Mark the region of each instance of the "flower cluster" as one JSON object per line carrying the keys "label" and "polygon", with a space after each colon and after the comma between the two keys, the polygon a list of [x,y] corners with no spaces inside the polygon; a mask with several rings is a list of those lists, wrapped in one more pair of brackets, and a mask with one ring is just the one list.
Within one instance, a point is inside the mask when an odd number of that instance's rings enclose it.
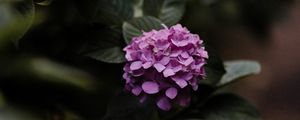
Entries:
{"label": "flower cluster", "polygon": [[200,40],[199,36],[195,34],[191,34],[187,29],[179,24],[177,25],[159,30],[153,30],[149,32],[144,32],[141,36],[133,38],[131,43],[125,48],[127,62],[124,68],[125,73],[124,73],[123,77],[126,81],[125,89],[129,91],[133,94],[140,97],[140,101],[143,102],[148,97],[153,97],[156,101],[156,105],[163,110],[169,110],[174,102],[182,106],[185,106],[189,104],[190,98],[189,92],[191,89],[196,90],[198,89],[198,80],[204,78],[205,76],[204,66],[208,57],[207,51],[205,51],[202,40]]}

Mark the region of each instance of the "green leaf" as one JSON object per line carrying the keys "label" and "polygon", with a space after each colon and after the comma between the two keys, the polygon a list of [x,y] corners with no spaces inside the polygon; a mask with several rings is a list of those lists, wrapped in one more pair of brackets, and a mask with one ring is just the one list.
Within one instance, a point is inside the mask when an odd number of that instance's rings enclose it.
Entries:
{"label": "green leaf", "polygon": [[111,47],[113,48],[100,49],[96,51],[86,54],[88,56],[101,61],[109,63],[122,63],[126,61],[125,56],[125,55],[122,50],[122,48],[118,47]]}
{"label": "green leaf", "polygon": [[169,26],[176,24],[178,22],[179,22],[185,11],[185,7],[186,1],[184,0],[144,0],[143,7],[143,9],[144,15],[148,15],[156,17],[160,19],[164,23]]}
{"label": "green leaf", "polygon": [[225,73],[225,70],[222,59],[220,57],[214,50],[207,46],[206,47],[207,52],[208,50],[209,59],[207,60],[207,64],[205,65],[206,77],[204,80],[200,80],[200,84],[204,84],[209,85],[215,87],[216,85],[220,80]]}
{"label": "green leaf", "polygon": [[202,119],[202,117],[206,120],[261,120],[260,116],[255,107],[244,99],[236,95],[232,94],[218,94],[208,99],[204,106],[201,107],[199,113]]}
{"label": "green leaf", "polygon": [[243,60],[237,60],[235,61],[229,61],[225,62],[225,64],[226,74],[222,77],[221,81],[216,85],[219,87],[224,86],[241,78],[246,77],[251,75],[260,73],[261,69],[260,65],[259,63],[255,61]]}
{"label": "green leaf", "polygon": [[162,28],[163,28],[162,23],[161,21],[153,17],[149,16],[147,16],[143,17],[135,18],[127,22],[124,22],[123,25],[123,35],[126,43],[129,44],[134,36],[135,37],[136,37],[142,34],[143,31],[146,32],[153,30],[153,29],[158,30]]}
{"label": "green leaf", "polygon": [[123,53],[122,47],[124,43],[122,38],[122,34],[120,30],[117,28],[109,27],[111,28],[102,28],[101,30],[91,31],[88,33],[83,44],[85,44],[81,47],[81,51],[79,53],[84,55],[95,59],[103,62],[110,63],[122,63],[126,61],[124,51]]}
{"label": "green leaf", "polygon": [[78,0],[76,1],[80,14],[81,12],[81,15],[86,17],[88,21],[94,22],[97,23],[102,23],[108,25],[120,25],[126,20],[128,20],[132,18],[133,16],[133,8],[130,0],[90,0],[86,1]]}
{"label": "green leaf", "polygon": [[8,41],[13,41],[17,45],[18,45],[18,41],[26,32],[29,29],[33,22],[34,14],[34,6],[32,0],[16,0],[14,1],[1,1],[0,4],[0,47]]}
{"label": "green leaf", "polygon": [[44,58],[27,58],[25,59],[20,59],[15,63],[17,64],[12,65],[11,68],[7,70],[9,75],[7,76],[12,76],[16,75],[17,76],[21,76],[29,78],[37,78],[45,82],[63,85],[70,86],[82,89],[83,90],[90,91],[95,90],[95,78],[89,74],[85,72],[78,69],[60,64],[49,60]]}

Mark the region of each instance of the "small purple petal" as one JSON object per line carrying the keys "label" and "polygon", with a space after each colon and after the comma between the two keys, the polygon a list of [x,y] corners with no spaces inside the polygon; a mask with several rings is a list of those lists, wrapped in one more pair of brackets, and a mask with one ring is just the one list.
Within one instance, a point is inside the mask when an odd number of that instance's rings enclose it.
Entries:
{"label": "small purple petal", "polygon": [[128,51],[125,55],[125,57],[128,61],[132,61],[133,59],[131,56],[131,52]]}
{"label": "small purple petal", "polygon": [[171,42],[175,45],[179,47],[182,47],[188,45],[188,42],[184,41],[179,41],[172,39],[171,38]]}
{"label": "small purple petal", "polygon": [[195,91],[199,90],[198,89],[198,85],[194,85],[196,86],[192,86],[192,89]]}
{"label": "small purple petal", "polygon": [[168,77],[176,74],[175,73],[172,69],[168,69],[168,68],[164,70],[163,73],[164,77]]}
{"label": "small purple petal", "polygon": [[170,45],[170,43],[169,42],[164,40],[165,41],[158,40],[160,41],[157,41],[156,47],[160,50],[164,50],[168,48]]}
{"label": "small purple petal", "polygon": [[186,81],[184,80],[177,80],[179,81],[175,81],[177,85],[181,88],[184,88],[188,85]]}
{"label": "small purple petal", "polygon": [[130,91],[135,95],[137,96],[142,92],[142,88],[138,86],[134,88]]}
{"label": "small purple petal", "polygon": [[189,80],[193,78],[193,74],[191,73],[186,73],[184,76],[185,81],[186,80]]}
{"label": "small purple petal", "polygon": [[163,97],[156,102],[158,103],[156,103],[159,108],[165,111],[169,111],[171,109],[171,105],[168,99],[164,97]]}
{"label": "small purple petal", "polygon": [[169,57],[163,57],[160,61],[161,64],[163,65],[167,65],[169,63],[170,59]]}
{"label": "small purple petal", "polygon": [[181,52],[181,56],[184,58],[189,58],[190,56],[187,52],[183,52],[182,54]]}
{"label": "small purple petal", "polygon": [[154,66],[158,72],[162,72],[166,67],[160,63],[155,63]]}
{"label": "small purple petal", "polygon": [[183,61],[184,62],[179,62],[185,66],[187,66],[191,64],[194,60],[193,57],[189,57],[188,59]]}
{"label": "small purple petal", "polygon": [[126,83],[130,83],[131,82],[130,75],[129,77],[128,73],[124,73],[123,76],[123,77],[126,81]]}
{"label": "small purple petal", "polygon": [[168,39],[169,34],[170,35],[172,34],[170,34],[168,29],[162,29],[164,30],[159,30],[161,31],[156,34],[155,33],[155,37],[154,35],[155,39],[160,40],[164,40]]}
{"label": "small purple petal", "polygon": [[132,71],[132,76],[136,76],[135,77],[143,75],[145,71],[144,69],[140,69]]}
{"label": "small purple petal", "polygon": [[131,62],[130,69],[133,70],[137,70],[141,68],[142,66],[142,62],[140,61],[136,61],[132,63]]}
{"label": "small purple petal", "polygon": [[149,46],[150,45],[146,42],[142,42],[139,44],[139,48],[142,49],[143,49]]}
{"label": "small purple petal", "polygon": [[145,82],[142,84],[142,88],[144,92],[150,94],[154,94],[159,92],[159,86],[156,82],[152,82],[148,81],[149,82]]}
{"label": "small purple petal", "polygon": [[141,66],[145,69],[147,69],[151,67],[152,66],[152,62],[147,62],[145,63]]}
{"label": "small purple petal", "polygon": [[167,89],[165,94],[167,94],[165,95],[171,99],[174,99],[177,95],[177,89],[173,87],[172,87],[168,89]]}
{"label": "small purple petal", "polygon": [[207,51],[202,50],[200,53],[202,57],[207,58],[208,58],[208,54]]}
{"label": "small purple petal", "polygon": [[177,31],[181,31],[190,32],[185,28],[181,26],[183,25],[179,24],[176,24],[176,25],[171,27],[171,29],[173,29]]}
{"label": "small purple petal", "polygon": [[151,52],[152,51],[147,50],[143,50],[143,54],[142,52],[140,60],[141,59],[143,61],[152,61],[152,56],[153,56]]}
{"label": "small purple petal", "polygon": [[170,57],[175,57],[179,56],[182,52],[182,50],[178,49],[174,49],[176,50],[171,51]]}
{"label": "small purple petal", "polygon": [[172,68],[174,72],[177,72],[181,70],[182,68],[182,66],[180,65],[177,66]]}

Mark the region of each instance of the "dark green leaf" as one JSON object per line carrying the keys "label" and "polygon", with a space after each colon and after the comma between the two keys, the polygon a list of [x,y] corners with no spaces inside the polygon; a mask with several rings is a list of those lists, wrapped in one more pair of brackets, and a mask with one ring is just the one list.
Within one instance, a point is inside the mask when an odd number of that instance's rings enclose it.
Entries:
{"label": "dark green leaf", "polygon": [[215,51],[208,47],[205,48],[207,49],[209,56],[209,58],[206,65],[205,64],[206,75],[206,79],[200,81],[201,84],[206,84],[214,87],[220,80],[223,75],[225,74],[225,70],[222,59],[220,57]]}
{"label": "dark green leaf", "polygon": [[122,34],[120,30],[117,28],[112,28],[104,28],[100,30],[92,31],[88,33],[87,34],[85,43],[82,44],[84,44],[81,49],[80,53],[100,61],[110,63],[121,63],[126,61],[124,51],[123,53],[122,47],[124,43],[122,38]]}
{"label": "dark green leaf", "polygon": [[87,1],[77,0],[78,6],[78,8],[81,14],[86,17],[88,21],[94,22],[97,23],[101,23],[109,25],[116,25],[116,24],[120,25],[126,20],[128,20],[132,18],[133,16],[133,8],[130,0],[89,0]]}
{"label": "dark green leaf", "polygon": [[220,95],[216,95],[209,99],[208,99],[206,104],[202,107],[201,107],[199,112],[203,119],[208,120],[261,120],[260,116],[255,107],[251,104],[242,98],[238,96],[231,94],[218,94]]}
{"label": "dark green leaf", "polygon": [[10,40],[15,42],[16,45],[18,45],[18,40],[24,35],[31,25],[33,21],[34,13],[34,6],[32,0],[16,0],[14,1],[1,1],[0,4],[0,45],[1,47],[1,42],[5,42],[6,40]]}
{"label": "dark green leaf", "polygon": [[159,18],[164,23],[169,26],[176,24],[180,20],[183,15],[185,11],[185,5],[186,1],[184,0],[144,0],[143,8],[144,14],[145,15],[150,15]]}
{"label": "dark green leaf", "polygon": [[125,56],[125,55],[122,50],[122,48],[118,47],[114,47],[110,48],[100,49],[99,50],[86,54],[88,56],[101,61],[109,63],[121,63],[126,61]]}
{"label": "dark green leaf", "polygon": [[222,77],[221,81],[216,85],[219,86],[224,86],[232,82],[241,78],[255,74],[258,74],[260,72],[261,68],[259,63],[254,61],[244,60],[237,60],[235,61],[229,61],[225,62],[225,64],[226,74]]}
{"label": "dark green leaf", "polygon": [[244,99],[236,95],[227,93],[225,94],[218,94],[213,96],[207,100],[204,104],[200,106],[196,109],[194,109],[185,114],[180,120],[261,120],[260,114],[258,112],[254,106]]}
{"label": "dark green leaf", "polygon": [[126,43],[129,44],[131,42],[132,38],[137,36],[141,35],[143,31],[146,32],[150,31],[154,29],[158,30],[162,28],[163,28],[162,23],[161,21],[153,17],[148,16],[144,16],[146,17],[135,18],[127,22],[124,22],[123,25],[123,35]]}

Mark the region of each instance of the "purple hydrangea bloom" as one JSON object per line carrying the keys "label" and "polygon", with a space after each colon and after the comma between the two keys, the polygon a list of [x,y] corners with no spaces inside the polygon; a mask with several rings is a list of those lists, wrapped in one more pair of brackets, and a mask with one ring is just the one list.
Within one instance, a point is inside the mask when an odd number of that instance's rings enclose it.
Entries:
{"label": "purple hydrangea bloom", "polygon": [[198,35],[190,33],[187,29],[179,24],[177,25],[159,30],[153,30],[149,32],[144,32],[141,36],[133,38],[131,43],[125,48],[127,62],[124,68],[125,73],[124,73],[123,77],[126,81],[125,89],[135,95],[140,97],[140,101],[143,102],[146,98],[151,97],[155,99],[158,107],[165,111],[170,110],[172,104],[176,103],[182,106],[185,106],[189,104],[190,98],[189,92],[191,89],[196,90],[198,89],[198,78],[203,79],[205,76],[204,66],[208,57],[208,52],[204,49],[203,42]]}

